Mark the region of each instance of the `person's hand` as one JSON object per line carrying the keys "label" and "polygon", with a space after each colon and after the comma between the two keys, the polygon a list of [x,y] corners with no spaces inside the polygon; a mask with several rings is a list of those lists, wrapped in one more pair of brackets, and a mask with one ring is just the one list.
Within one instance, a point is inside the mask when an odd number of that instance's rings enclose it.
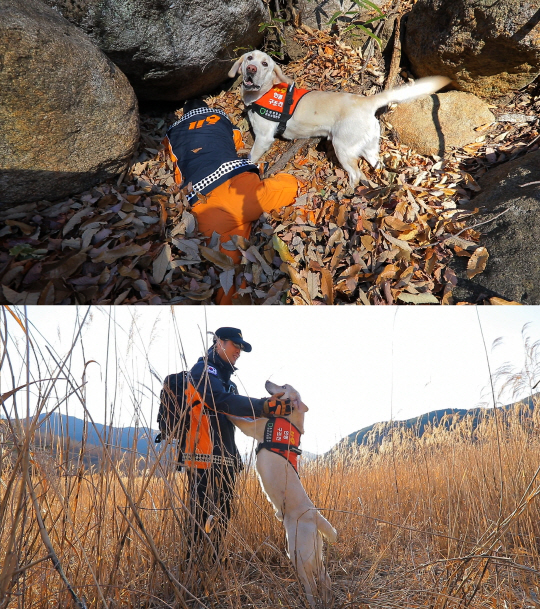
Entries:
{"label": "person's hand", "polygon": [[263,405],[263,416],[269,418],[289,415],[292,411],[291,399],[280,399],[284,392],[273,394],[270,398],[266,399]]}

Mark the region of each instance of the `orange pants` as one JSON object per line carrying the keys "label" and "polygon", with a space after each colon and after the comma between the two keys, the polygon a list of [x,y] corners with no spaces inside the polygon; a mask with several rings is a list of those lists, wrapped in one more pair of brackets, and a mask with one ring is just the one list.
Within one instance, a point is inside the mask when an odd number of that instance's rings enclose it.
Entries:
{"label": "orange pants", "polygon": [[[263,212],[269,212],[292,204],[297,196],[298,182],[294,176],[283,173],[261,180],[257,174],[250,172],[245,172],[235,176],[214,189],[207,196],[206,203],[199,203],[194,206],[193,211],[197,218],[199,231],[209,239],[214,231],[220,235],[220,242],[225,243],[230,240],[231,235],[239,235],[249,240],[252,222],[258,219]],[[216,304],[232,304],[232,300],[236,291],[234,285],[226,295],[221,287],[216,294]],[[241,261],[241,253],[237,250],[231,251],[220,247],[220,251],[230,257],[236,265]]]}

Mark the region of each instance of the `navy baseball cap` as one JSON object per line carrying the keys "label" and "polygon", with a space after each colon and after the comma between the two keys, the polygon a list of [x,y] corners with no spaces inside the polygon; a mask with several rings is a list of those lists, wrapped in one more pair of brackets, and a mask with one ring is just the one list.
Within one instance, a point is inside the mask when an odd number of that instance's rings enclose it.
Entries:
{"label": "navy baseball cap", "polygon": [[242,350],[246,352],[252,352],[252,346],[243,339],[241,331],[239,329],[231,327],[223,327],[216,330],[215,335],[219,338],[223,340],[229,340],[241,346]]}

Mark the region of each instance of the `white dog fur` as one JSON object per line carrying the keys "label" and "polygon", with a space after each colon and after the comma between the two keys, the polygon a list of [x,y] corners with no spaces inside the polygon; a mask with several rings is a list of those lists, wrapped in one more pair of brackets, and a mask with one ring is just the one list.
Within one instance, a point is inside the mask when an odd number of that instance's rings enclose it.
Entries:
{"label": "white dog fur", "polygon": [[[423,95],[432,94],[449,83],[451,79],[441,76],[421,78],[413,84],[389,90],[367,97],[344,92],[311,91],[302,97],[283,134],[286,139],[325,137],[332,141],[336,155],[343,168],[349,173],[350,187],[355,189],[363,175],[359,165],[359,158],[364,157],[374,169],[379,166],[380,125],[374,114],[378,109],[390,103],[409,101]],[[246,107],[255,102],[272,88],[274,84],[293,82],[265,52],[253,51],[240,56],[228,73],[232,78],[240,71],[242,75],[242,97]],[[268,150],[274,140],[278,123],[268,120],[251,110],[248,116],[256,137],[250,156],[254,163]]]}
{"label": "white dog fur", "polygon": [[[315,599],[321,598],[325,603],[329,602],[331,581],[324,566],[322,533],[332,544],[337,538],[337,532],[327,520],[319,513],[306,493],[298,476],[291,464],[282,456],[263,448],[257,454],[256,467],[263,489],[276,510],[276,517],[283,522],[286,531],[288,554],[296,569],[303,585],[310,605],[315,607]],[[290,415],[286,417],[302,434],[304,430],[304,416],[308,409],[302,401],[299,393],[289,385],[279,386],[267,380],[266,389],[272,395],[284,392],[283,398],[290,398],[294,409]],[[264,431],[267,420],[263,418],[253,419],[229,416],[230,420],[244,433],[260,442],[264,441]]]}

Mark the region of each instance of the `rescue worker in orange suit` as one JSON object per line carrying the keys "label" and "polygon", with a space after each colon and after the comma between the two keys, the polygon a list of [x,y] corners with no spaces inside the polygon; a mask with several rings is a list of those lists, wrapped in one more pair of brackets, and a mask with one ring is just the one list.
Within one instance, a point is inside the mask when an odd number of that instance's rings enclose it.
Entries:
{"label": "rescue worker in orange suit", "polygon": [[188,473],[191,512],[195,518],[194,541],[199,547],[208,532],[213,547],[211,551],[214,556],[219,556],[222,542],[231,516],[231,506],[236,475],[243,467],[240,455],[235,442],[235,426],[225,415],[265,417],[269,418],[290,414],[292,406],[289,399],[280,399],[282,392],[267,398],[258,399],[240,396],[231,376],[236,370],[235,364],[243,351],[250,353],[253,347],[244,340],[239,328],[223,327],[216,330],[213,344],[205,357],[200,358],[191,370],[192,381],[205,403],[205,411],[209,416],[213,445],[205,452],[200,446],[194,454],[188,454],[184,448],[180,462],[185,465]]}
{"label": "rescue worker in orange suit", "polygon": [[[175,166],[175,181],[179,184],[192,184],[193,190],[187,197],[194,206],[192,211],[197,218],[199,231],[210,239],[214,231],[219,234],[221,244],[230,241],[232,235],[239,235],[249,240],[252,222],[258,219],[263,212],[269,212],[292,204],[297,196],[298,182],[294,176],[281,173],[266,179],[259,178],[259,166],[239,157],[237,151],[244,146],[240,131],[235,129],[225,113],[219,109],[209,108],[203,100],[189,100],[184,105],[182,118],[171,126],[166,134],[165,145]],[[231,304],[236,291],[234,285],[226,295],[221,287],[216,294],[216,304]],[[231,251],[220,247],[220,251],[231,258],[236,265],[241,261],[241,253],[237,250]],[[206,195],[206,202],[197,202],[197,192]]]}

